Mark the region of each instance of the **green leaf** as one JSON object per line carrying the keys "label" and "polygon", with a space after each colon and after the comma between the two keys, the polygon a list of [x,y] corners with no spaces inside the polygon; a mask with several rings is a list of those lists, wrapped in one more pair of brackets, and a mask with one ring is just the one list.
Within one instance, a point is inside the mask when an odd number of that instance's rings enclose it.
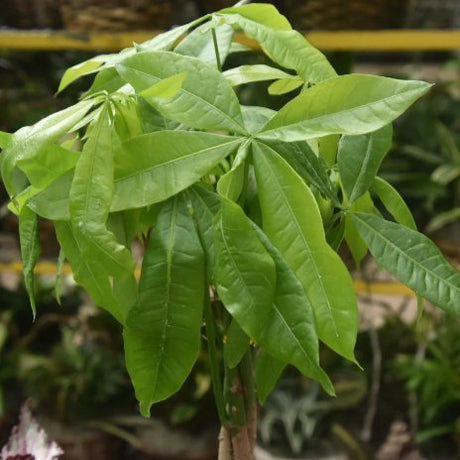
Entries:
{"label": "green leaf", "polygon": [[238,14],[244,18],[254,21],[260,24],[276,30],[291,30],[292,28],[288,20],[271,4],[253,4],[249,5],[242,5],[223,9],[217,12],[219,16],[223,14],[228,15]]}
{"label": "green leaf", "polygon": [[401,196],[393,186],[383,179],[377,176],[374,181],[371,189],[379,198],[387,210],[397,222],[413,230],[417,230],[416,224],[411,212]]}
{"label": "green leaf", "polygon": [[220,219],[216,219],[215,228],[215,244],[216,257],[214,269],[214,275],[217,291],[224,305],[246,334],[252,337],[258,342],[262,336],[264,328],[264,324],[269,316],[272,306],[276,279],[275,264],[256,235],[242,209],[236,204],[222,197],[222,210]]}
{"label": "green leaf", "polygon": [[445,259],[440,251],[429,238],[417,232],[399,224],[387,221],[377,216],[363,213],[351,214],[362,237],[366,242],[370,251],[380,265],[394,275],[397,279],[411,288],[417,293],[449,313],[460,315],[460,274]]}
{"label": "green leaf", "polygon": [[257,394],[260,403],[263,404],[274,389],[287,363],[278,360],[261,349],[257,357],[256,364],[256,379],[255,379]]}
{"label": "green leaf", "polygon": [[81,256],[81,243],[71,226],[70,222],[60,221],[55,221],[56,232],[59,243],[64,253],[72,268],[73,276],[75,280],[79,285],[83,286],[98,305],[104,308],[109,312],[122,324],[124,324],[126,315],[131,305],[122,303],[118,297],[114,294],[112,287],[112,279],[109,277],[105,268],[98,260],[90,259]]}
{"label": "green leaf", "polygon": [[353,350],[357,333],[358,318],[356,300],[353,284],[348,271],[339,257],[326,242],[323,226],[316,201],[311,191],[304,182],[282,158],[263,144],[254,144],[253,157],[263,219],[263,229],[274,245],[279,250],[302,285],[306,295],[314,310],[318,334],[321,340],[338,353],[354,362]]}
{"label": "green leaf", "polygon": [[139,92],[138,95],[147,98],[170,98],[174,97],[178,93],[181,88],[184,81],[187,75],[187,72],[183,72],[164,79],[154,84],[150,87]]}
{"label": "green leaf", "polygon": [[34,268],[41,253],[38,228],[38,218],[36,214],[26,207],[23,207],[19,216],[19,230],[21,253],[23,264],[24,283],[28,294],[34,318],[36,314],[35,293],[34,287],[35,283],[34,272]]}
{"label": "green leaf", "polygon": [[431,233],[429,232],[434,232],[440,229],[449,224],[456,222],[460,220],[460,207],[456,207],[446,211],[438,214],[431,219],[428,224],[426,228],[426,232]]}
{"label": "green leaf", "polygon": [[187,76],[178,94],[171,99],[166,100],[155,98],[148,101],[166,117],[197,129],[223,130],[242,134],[246,134],[238,100],[236,95],[229,84],[218,70],[204,63],[199,59],[168,52],[142,52],[126,59],[116,67],[122,78],[133,86],[136,92],[140,92],[161,80],[183,72],[187,72]]}
{"label": "green leaf", "polygon": [[[357,268],[359,269],[361,262],[367,254],[368,248],[365,242],[361,237],[350,214],[345,214],[345,225],[344,236]],[[350,211],[355,212],[363,212],[372,213],[374,209],[374,204],[368,192],[364,194],[360,196],[350,207]]]}
{"label": "green leaf", "polygon": [[372,184],[383,159],[391,147],[392,143],[392,126],[390,124],[374,132],[356,136],[343,136],[339,142],[338,159],[338,164],[341,180],[350,205],[367,191],[368,191]]}
{"label": "green leaf", "polygon": [[313,152],[307,142],[302,142],[284,143],[275,141],[266,143],[266,146],[284,158],[297,173],[303,178],[306,183],[315,187],[321,192],[321,194],[336,204],[338,204],[337,197],[332,183],[327,172],[328,167],[324,160]]}
{"label": "green leaf", "polygon": [[178,193],[193,184],[210,171],[222,160],[237,149],[243,139],[233,137],[201,132],[175,131],[159,131],[140,136],[129,140],[123,143],[122,150],[116,159],[115,172],[115,185],[114,196],[111,209],[113,211],[145,206],[162,201]]}
{"label": "green leaf", "polygon": [[304,84],[304,82],[301,78],[297,77],[292,78],[284,78],[276,81],[271,84],[268,88],[268,93],[271,95],[282,95],[293,91],[298,88]]}
{"label": "green leaf", "polygon": [[19,161],[23,161],[34,158],[39,154],[42,149],[55,142],[75,125],[90,109],[95,101],[82,101],[72,106],[53,114],[41,120],[34,125],[21,128],[14,133],[8,146],[3,152],[3,158],[1,166],[2,177],[6,188],[11,197],[22,191],[15,186],[14,181],[14,171]]}
{"label": "green leaf", "polygon": [[[279,361],[292,364],[298,368],[303,374],[320,382],[326,392],[333,395],[334,389],[327,375],[321,368],[319,364],[319,355],[318,336],[316,330],[312,305],[307,297],[301,284],[281,254],[272,244],[265,234],[258,228],[254,226],[259,237],[267,251],[274,260],[276,268],[276,283],[275,294],[271,316],[265,327],[263,340],[259,340],[260,345],[271,355]],[[282,348],[278,345],[282,343]]]}
{"label": "green leaf", "polygon": [[119,142],[113,129],[107,107],[101,114],[94,126],[89,137],[84,146],[76,167],[69,194],[69,206],[71,222],[75,233],[80,241],[81,257],[99,262],[104,268],[108,275],[119,277],[134,275],[134,260],[129,249],[117,242],[114,235],[107,229],[106,224],[112,202],[113,188],[114,152]]}
{"label": "green leaf", "polygon": [[263,64],[256,64],[254,65],[244,65],[224,71],[223,74],[229,83],[233,86],[237,86],[249,83],[279,79],[295,79],[296,77],[276,68]]}
{"label": "green leaf", "polygon": [[418,81],[402,80],[370,75],[351,74],[327,79],[306,90],[286,104],[267,124],[258,136],[262,139],[276,139],[289,142],[320,137],[332,134],[358,135],[374,131],[388,124],[402,113],[431,87],[429,83]]}
{"label": "green leaf", "polygon": [[95,72],[105,61],[104,56],[99,56],[101,57],[92,58],[77,64],[67,69],[64,73],[59,84],[58,93],[62,91],[73,82],[82,76],[88,75]]}
{"label": "green leaf", "polygon": [[230,324],[226,333],[225,338],[223,352],[224,350],[224,358],[225,366],[231,369],[235,368],[241,361],[250,345],[250,339],[248,336],[234,319]]}
{"label": "green leaf", "polygon": [[9,133],[4,132],[0,131],[0,149],[3,149],[7,147],[12,137],[13,136]]}
{"label": "green leaf", "polygon": [[259,131],[268,121],[276,112],[271,109],[263,107],[251,106],[241,106],[244,122],[246,129],[251,133],[255,133]]}
{"label": "green leaf", "polygon": [[115,92],[122,87],[125,83],[118,73],[114,67],[108,67],[100,70],[96,76],[90,88],[82,95],[85,97],[89,97],[93,95],[102,91],[106,92],[110,94]]}
{"label": "green leaf", "polygon": [[[202,61],[215,67],[217,66],[216,54],[212,36],[212,28],[210,28],[210,23],[205,23],[192,31],[178,44],[174,51],[179,54],[198,58]],[[213,26],[216,36],[218,48],[221,64],[223,64],[228,56],[233,38],[234,32],[233,28],[225,24]]]}
{"label": "green leaf", "polygon": [[189,374],[198,356],[200,349],[200,336],[205,285],[204,256],[193,220],[183,199],[176,196],[165,203],[158,217],[157,225],[151,235],[148,248],[143,263],[137,302],[129,313],[124,333],[126,364],[135,388],[143,416],[149,416],[151,405],[168,397],[178,391]]}
{"label": "green leaf", "polygon": [[331,135],[325,136],[319,139],[319,153],[329,167],[333,166],[336,162],[336,158],[338,149],[338,144],[340,139],[340,135],[335,134]]}
{"label": "green leaf", "polygon": [[316,83],[329,78],[336,76],[336,72],[323,54],[309,43],[299,32],[287,28],[279,29],[275,29],[270,26],[262,24],[259,18],[255,18],[245,17],[241,14],[230,14],[228,13],[222,16],[226,23],[242,29],[247,36],[259,43],[262,49],[269,58],[282,67],[295,70],[298,75],[306,82]]}

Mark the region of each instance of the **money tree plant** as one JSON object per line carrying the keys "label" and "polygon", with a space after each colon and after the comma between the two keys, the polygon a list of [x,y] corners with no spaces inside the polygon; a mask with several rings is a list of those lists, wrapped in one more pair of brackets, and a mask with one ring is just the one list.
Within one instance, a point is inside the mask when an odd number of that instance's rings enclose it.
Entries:
{"label": "money tree plant", "polygon": [[[411,213],[396,190],[376,173],[392,142],[391,122],[429,89],[430,83],[356,74],[338,76],[323,54],[309,44],[271,4],[235,5],[114,54],[98,56],[65,71],[59,91],[83,75],[95,75],[92,84],[77,103],[13,134],[1,133],[1,174],[10,198],[10,210],[18,215],[25,281],[35,315],[33,270],[40,253],[37,225],[40,218],[54,222],[63,260],[70,262],[76,281],[123,325],[126,362],[143,415],[150,416],[152,405],[177,393],[191,371],[203,345],[207,350],[220,425],[220,459],[251,459],[255,441],[257,399],[263,402],[287,364],[320,383],[325,392],[334,395],[334,389],[319,360],[319,341],[353,363],[358,323],[357,301],[351,275],[337,251],[344,241],[358,264],[369,250],[379,264],[422,297],[448,312],[460,313],[460,276],[428,238],[417,232]],[[235,87],[269,81],[268,92],[293,96],[278,112],[264,106],[265,97],[258,106],[242,105]],[[266,57],[266,64],[230,65],[228,57],[237,52],[242,63],[252,41]],[[131,250],[134,239],[144,244],[144,258],[139,268]]]}

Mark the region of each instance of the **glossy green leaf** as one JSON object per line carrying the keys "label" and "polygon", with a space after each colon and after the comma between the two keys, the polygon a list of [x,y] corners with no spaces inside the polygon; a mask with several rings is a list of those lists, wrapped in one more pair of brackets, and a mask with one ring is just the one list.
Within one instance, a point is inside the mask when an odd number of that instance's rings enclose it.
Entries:
{"label": "glossy green leaf", "polygon": [[276,81],[271,84],[268,88],[268,93],[271,95],[282,95],[288,93],[297,89],[305,83],[300,77],[295,77],[293,78],[284,78]]}
{"label": "glossy green leaf", "polygon": [[[274,260],[276,268],[276,283],[274,300],[270,319],[266,322],[263,338],[258,342],[265,350],[279,361],[294,365],[305,375],[319,381],[327,393],[334,394],[334,389],[327,375],[321,368],[319,364],[319,351],[318,338],[312,305],[306,295],[302,285],[295,275],[282,255],[272,244],[266,235],[259,229],[255,227],[257,233],[267,251]],[[282,343],[282,348],[278,345]]]}
{"label": "glossy green leaf", "polygon": [[189,374],[199,354],[205,283],[204,256],[192,217],[183,199],[176,196],[165,203],[158,217],[157,223],[150,237],[149,245],[144,259],[139,286],[139,294],[135,306],[130,310],[124,334],[126,363],[133,382],[143,415],[149,416],[151,405],[168,397],[178,391]]}
{"label": "glossy green leaf", "polygon": [[[188,34],[175,48],[175,52],[179,54],[198,58],[202,61],[215,67],[217,66],[216,54],[212,36],[212,28],[209,27],[209,23],[206,23],[198,27]],[[228,56],[233,38],[234,32],[233,28],[225,24],[213,26],[215,32],[220,61],[222,65]]]}
{"label": "glossy green leaf", "polygon": [[238,86],[243,84],[280,79],[294,79],[295,77],[279,69],[263,64],[255,64],[253,65],[244,65],[224,71],[223,74],[228,81],[233,86]]}
{"label": "glossy green leaf", "polygon": [[340,134],[353,135],[364,134],[382,128],[404,112],[412,103],[428,91],[431,85],[421,81],[400,80],[379,76],[352,74],[327,79],[306,90],[286,104],[267,124],[258,136],[263,139],[276,139],[289,142],[324,136],[331,134]]}
{"label": "glossy green leaf", "polygon": [[267,25],[262,24],[259,18],[253,20],[240,14],[232,14],[225,14],[224,19],[228,24],[241,28],[248,37],[253,39],[260,44],[263,51],[275,62],[282,67],[295,70],[298,75],[305,81],[315,83],[337,75],[333,68],[322,53],[311,45],[299,32],[287,28],[281,29],[275,29]]}
{"label": "glossy green leaf", "polygon": [[111,209],[113,211],[145,206],[162,201],[178,193],[194,183],[211,170],[222,160],[237,149],[242,139],[233,137],[201,132],[175,131],[160,131],[151,133],[131,139],[123,143],[122,152],[116,157],[115,174],[115,185],[114,196]]}
{"label": "glossy green leaf", "polygon": [[237,14],[245,18],[276,30],[291,30],[292,28],[286,17],[279,13],[275,6],[268,4],[251,4],[249,5],[244,5],[227,8],[217,11],[218,15],[225,14]]}
{"label": "glossy green leaf", "polygon": [[102,263],[98,260],[81,257],[81,243],[71,226],[70,222],[60,221],[55,221],[56,232],[59,243],[64,253],[72,268],[73,277],[78,284],[84,287],[97,304],[104,308],[114,316],[117,321],[124,324],[127,313],[131,305],[120,302],[120,300],[114,293],[112,287],[112,279],[108,276],[107,271]]}
{"label": "glossy green leaf", "polygon": [[284,143],[275,141],[266,143],[265,145],[284,158],[290,165],[304,180],[307,184],[312,185],[318,189],[322,195],[337,204],[337,197],[332,183],[327,172],[328,167],[323,159],[315,154],[306,142],[302,142]]}
{"label": "glossy green leaf", "polygon": [[41,120],[34,125],[21,128],[14,133],[8,146],[2,153],[3,158],[1,166],[1,171],[3,180],[8,193],[12,196],[20,192],[14,185],[14,171],[19,161],[24,161],[33,158],[39,154],[42,149],[55,142],[64,134],[68,131],[89,111],[95,101],[81,101],[73,106],[53,114]]}
{"label": "glossy green leaf", "polygon": [[161,80],[183,72],[187,72],[187,76],[180,91],[174,98],[166,100],[155,98],[148,101],[166,117],[194,128],[201,129],[222,130],[245,134],[239,103],[236,95],[229,84],[218,70],[204,63],[199,59],[168,52],[142,52],[125,60],[116,67],[121,76],[139,92],[151,86]]}
{"label": "glossy green leaf", "polygon": [[108,275],[115,276],[127,276],[134,273],[134,262],[130,250],[117,242],[114,235],[107,230],[106,223],[111,205],[113,194],[113,188],[114,154],[119,142],[112,127],[108,108],[102,112],[96,122],[89,138],[85,144],[76,167],[69,194],[69,206],[71,222],[75,233],[80,241],[81,256],[89,260],[95,260],[102,264]]}
{"label": "glossy green leaf", "polygon": [[224,350],[224,358],[225,366],[231,369],[235,368],[241,361],[250,345],[250,339],[248,336],[234,319],[230,324],[226,333],[225,338],[223,352]]}
{"label": "glossy green leaf", "polygon": [[386,209],[393,217],[397,222],[413,230],[417,230],[416,224],[411,212],[401,196],[393,186],[383,179],[379,177],[376,177],[372,185],[372,192],[374,192],[382,202]]}
{"label": "glossy green leaf", "polygon": [[374,132],[356,136],[343,136],[339,142],[338,155],[338,164],[341,180],[350,205],[367,191],[368,191],[372,184],[383,159],[391,147],[392,143],[392,126],[390,124]]}
{"label": "glossy green leaf", "polygon": [[261,404],[263,404],[276,385],[287,363],[278,360],[261,349],[258,354],[256,362],[256,377],[255,381],[258,399]]}
{"label": "glossy green leaf", "polygon": [[24,284],[28,294],[34,318],[36,313],[35,295],[35,291],[34,287],[35,283],[34,268],[41,252],[40,246],[38,226],[38,218],[36,214],[27,207],[23,207],[19,216],[19,230],[21,253],[23,264]]}
{"label": "glossy green leaf", "polygon": [[429,238],[415,231],[396,223],[387,221],[375,215],[360,213],[352,214],[358,229],[368,246],[370,251],[380,265],[394,275],[397,279],[411,288],[418,294],[449,313],[460,315],[460,273],[447,262],[440,251]]}
{"label": "glossy green leaf", "polygon": [[73,82],[79,78],[86,75],[93,73],[103,64],[105,60],[103,56],[90,59],[77,64],[67,69],[64,73],[59,84],[58,93],[62,91]]}
{"label": "glossy green leaf", "polygon": [[171,98],[177,95],[180,90],[185,79],[187,75],[186,71],[175,75],[173,75],[162,80],[145,89],[138,93],[140,97],[141,96],[147,98]]}
{"label": "glossy green leaf", "polygon": [[301,283],[308,299],[314,310],[318,334],[321,340],[338,353],[354,361],[353,351],[356,338],[358,321],[356,298],[352,281],[348,271],[339,257],[326,242],[323,226],[315,198],[305,183],[281,157],[263,144],[254,144],[253,156],[263,220],[263,229],[274,245],[281,253]]}
{"label": "glossy green leaf", "polygon": [[[361,237],[350,214],[345,214],[345,228],[344,237],[351,253],[357,268],[360,268],[361,262],[367,254],[368,250],[367,244],[365,242]],[[355,212],[361,212],[372,213],[374,209],[374,204],[368,192],[364,194],[360,196],[350,207],[350,211]]]}

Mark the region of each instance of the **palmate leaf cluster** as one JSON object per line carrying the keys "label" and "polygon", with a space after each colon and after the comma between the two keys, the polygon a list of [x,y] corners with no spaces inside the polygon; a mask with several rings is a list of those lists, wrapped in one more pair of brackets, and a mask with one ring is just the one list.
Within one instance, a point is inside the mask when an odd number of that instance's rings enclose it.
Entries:
{"label": "palmate leaf cluster", "polygon": [[[75,105],[2,138],[2,178],[11,198],[10,209],[19,215],[26,287],[33,293],[33,267],[39,255],[38,218],[53,220],[63,254],[72,267],[76,281],[123,325],[127,365],[144,415],[149,413],[151,405],[176,393],[190,372],[200,350],[204,312],[211,328],[210,293],[223,304],[228,322],[218,322],[217,346],[224,345],[226,367],[235,367],[252,342],[258,347],[257,382],[260,400],[266,397],[284,366],[289,363],[320,383],[327,392],[333,393],[331,382],[319,364],[318,340],[353,362],[358,316],[352,277],[336,251],[344,239],[358,263],[369,249],[379,263],[422,296],[453,314],[460,311],[460,277],[431,242],[416,231],[412,216],[395,189],[375,175],[391,143],[391,122],[429,89],[429,83],[355,74],[338,77],[324,56],[307,42],[272,5],[257,4],[227,8],[116,54],[99,56],[67,70],[62,80],[60,91],[82,75],[95,74],[91,87]],[[234,87],[257,81],[273,81],[270,90],[275,95],[301,88],[301,92],[276,113],[267,107],[241,106]],[[221,71],[229,54],[248,51],[234,39],[237,31],[258,43],[273,65],[244,65]],[[139,281],[136,277],[131,244],[140,234],[148,238]],[[384,219],[374,203],[375,196],[392,219]]]}

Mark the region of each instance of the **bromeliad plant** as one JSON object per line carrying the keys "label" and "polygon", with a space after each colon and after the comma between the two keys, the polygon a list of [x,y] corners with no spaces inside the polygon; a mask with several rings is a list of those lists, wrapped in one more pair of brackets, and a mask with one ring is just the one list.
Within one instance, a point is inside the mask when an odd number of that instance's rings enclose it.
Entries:
{"label": "bromeliad plant", "polygon": [[[268,396],[284,366],[290,363],[333,395],[333,386],[318,362],[319,341],[353,362],[358,317],[354,287],[349,272],[336,251],[345,239],[358,263],[369,249],[380,264],[423,297],[451,313],[460,313],[460,276],[428,239],[417,232],[410,212],[394,188],[375,174],[392,141],[391,122],[429,89],[429,83],[355,74],[338,77],[324,56],[307,42],[271,4],[238,5],[209,15],[116,54],[99,56],[67,70],[60,85],[60,91],[81,75],[96,74],[92,85],[79,102],[11,135],[2,133],[2,178],[11,198],[10,209],[19,216],[25,280],[33,308],[33,267],[40,253],[36,222],[41,218],[53,220],[64,258],[71,264],[76,280],[123,325],[126,361],[143,414],[148,416],[152,405],[177,392],[190,372],[200,351],[202,334],[206,339],[217,407],[221,422],[220,458],[251,458],[255,437],[255,389],[261,402]],[[271,94],[299,93],[277,112],[266,107],[244,106],[239,102],[235,86],[269,80]],[[244,35],[257,43],[273,65],[244,65],[224,70],[228,55],[249,50],[236,39]],[[139,282],[130,244],[140,236],[147,242]],[[373,202],[378,198],[387,220]]]}

